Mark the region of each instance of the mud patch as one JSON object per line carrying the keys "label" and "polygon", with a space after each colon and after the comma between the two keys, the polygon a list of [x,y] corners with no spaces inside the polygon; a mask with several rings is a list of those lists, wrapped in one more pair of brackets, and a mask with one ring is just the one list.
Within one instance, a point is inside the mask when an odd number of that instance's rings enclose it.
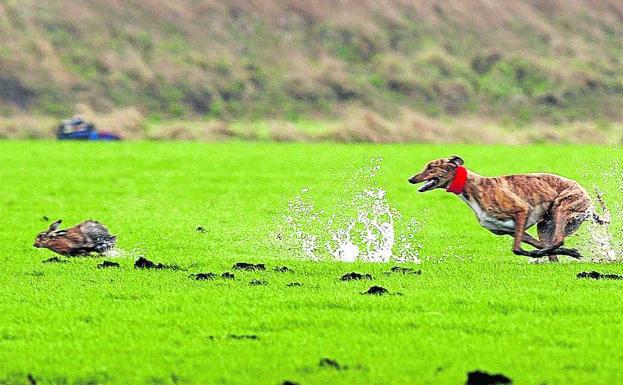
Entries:
{"label": "mud patch", "polygon": [[329,358],[322,358],[319,362],[319,366],[322,368],[329,368],[337,370],[347,370],[348,366],[340,364],[336,360]]}
{"label": "mud patch", "polygon": [[255,280],[250,281],[249,285],[254,286],[263,286],[268,285],[268,283],[267,281],[254,279]]}
{"label": "mud patch", "polygon": [[299,282],[291,282],[286,285],[288,287],[299,287],[303,286],[303,284]]}
{"label": "mud patch", "polygon": [[468,376],[467,380],[466,385],[488,385],[507,384],[511,384],[512,380],[506,376],[502,374],[491,374],[477,370],[477,371],[470,372],[466,375]]}
{"label": "mud patch", "polygon": [[116,268],[120,267],[120,264],[115,262],[107,261],[103,261],[103,262],[97,265],[98,270],[99,269],[110,268]]}
{"label": "mud patch", "polygon": [[68,261],[64,259],[62,259],[58,257],[52,257],[48,259],[42,261],[42,263],[68,263]]}
{"label": "mud patch", "polygon": [[139,257],[139,259],[135,261],[134,267],[140,269],[164,269],[179,270],[179,266],[175,265],[167,265],[160,263],[155,263],[143,257]]}
{"label": "mud patch", "polygon": [[615,274],[603,274],[596,271],[591,271],[589,272],[582,272],[578,273],[576,277],[582,279],[595,279],[597,280],[602,279],[615,280],[619,280],[623,279],[623,276]]}
{"label": "mud patch", "polygon": [[361,294],[366,295],[382,295],[389,294],[389,291],[386,289],[380,286],[372,286],[366,291],[361,293]]}
{"label": "mud patch", "polygon": [[343,281],[358,280],[366,279],[369,280],[373,279],[372,275],[368,274],[363,274],[355,272],[345,273],[340,279]]}
{"label": "mud patch", "polygon": [[406,274],[421,275],[422,271],[420,270],[416,270],[412,268],[408,268],[397,266],[393,266],[389,271],[385,273],[386,275],[395,274]]}
{"label": "mud patch", "polygon": [[224,272],[223,274],[222,272],[221,278],[226,279],[235,279],[235,275],[232,273],[228,272]]}
{"label": "mud patch", "polygon": [[285,273],[294,273],[294,271],[286,266],[279,266],[272,269],[276,272]]}
{"label": "mud patch", "polygon": [[207,273],[203,273],[191,274],[190,273],[189,278],[192,278],[198,281],[201,280],[212,280],[216,278],[216,274],[212,273],[213,272],[209,272]]}
{"label": "mud patch", "polygon": [[265,270],[265,265],[263,264],[257,264],[242,262],[238,262],[232,266],[232,269],[238,270],[255,271],[261,271]]}

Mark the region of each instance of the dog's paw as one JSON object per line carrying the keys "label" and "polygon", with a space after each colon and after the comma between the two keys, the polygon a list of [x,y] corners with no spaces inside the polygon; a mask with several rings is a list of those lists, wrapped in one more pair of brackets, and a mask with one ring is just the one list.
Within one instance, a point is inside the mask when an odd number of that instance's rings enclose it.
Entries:
{"label": "dog's paw", "polygon": [[539,249],[532,251],[530,254],[530,256],[538,258],[551,254],[551,250],[547,249]]}
{"label": "dog's paw", "polygon": [[577,259],[581,259],[583,257],[582,256],[577,249],[560,248],[557,250],[559,254],[566,255],[573,258]]}
{"label": "dog's paw", "polygon": [[522,249],[517,249],[519,250],[513,250],[513,253],[516,255],[531,257],[541,257],[534,254],[534,251],[530,252],[526,251]]}

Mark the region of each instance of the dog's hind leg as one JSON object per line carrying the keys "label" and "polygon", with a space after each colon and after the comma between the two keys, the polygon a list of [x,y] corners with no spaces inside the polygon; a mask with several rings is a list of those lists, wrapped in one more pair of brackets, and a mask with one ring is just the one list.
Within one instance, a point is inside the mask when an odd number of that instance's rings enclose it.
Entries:
{"label": "dog's hind leg", "polygon": [[554,202],[550,210],[550,214],[544,221],[537,223],[537,230],[539,234],[539,238],[548,246],[544,249],[535,251],[538,254],[551,256],[560,255],[566,255],[578,259],[582,257],[577,250],[573,249],[563,248],[565,238],[576,231],[582,223],[588,217],[587,213],[590,206],[590,201],[586,196],[584,192],[576,190],[567,190],[560,195]]}
{"label": "dog's hind leg", "polygon": [[514,245],[513,252],[518,255],[521,255],[533,258],[541,258],[547,256],[550,261],[554,262],[558,261],[557,255],[564,255],[578,259],[582,258],[578,251],[574,249],[559,247],[553,247],[551,243],[551,238],[553,231],[553,223],[549,222],[542,222],[537,225],[537,232],[538,230],[540,240],[537,240],[525,232],[521,238],[521,242],[529,244],[538,249],[531,251],[526,251],[520,248],[516,249]]}
{"label": "dog's hind leg", "polygon": [[[545,245],[551,245],[554,231],[554,224],[551,218],[537,223],[537,231],[539,238],[543,245],[543,247],[539,247],[539,249],[543,249],[548,247]],[[551,262],[558,262],[558,258],[557,255],[549,255],[548,257]]]}

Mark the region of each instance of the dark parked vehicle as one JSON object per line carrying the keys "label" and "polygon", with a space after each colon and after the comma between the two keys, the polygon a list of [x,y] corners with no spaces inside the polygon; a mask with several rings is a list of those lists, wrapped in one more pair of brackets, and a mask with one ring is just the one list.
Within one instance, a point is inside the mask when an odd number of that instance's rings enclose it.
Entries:
{"label": "dark parked vehicle", "polygon": [[94,124],[85,121],[79,116],[75,116],[71,119],[64,120],[58,127],[57,132],[57,138],[60,140],[97,140],[112,141],[122,139],[118,136],[108,132],[98,132]]}

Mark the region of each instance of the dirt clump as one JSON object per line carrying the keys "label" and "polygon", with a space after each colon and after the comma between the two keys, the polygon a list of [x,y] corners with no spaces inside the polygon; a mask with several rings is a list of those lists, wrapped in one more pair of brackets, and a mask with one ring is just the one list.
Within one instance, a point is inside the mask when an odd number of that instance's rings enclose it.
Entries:
{"label": "dirt clump", "polygon": [[366,279],[371,280],[373,279],[372,275],[368,274],[363,274],[355,272],[352,272],[342,275],[340,279],[343,281],[358,280]]}
{"label": "dirt clump", "polygon": [[398,266],[394,266],[385,274],[399,273],[406,274],[421,275],[422,271],[420,270],[416,270],[412,268],[407,268]]}
{"label": "dirt clump", "polygon": [[623,279],[623,276],[615,274],[603,274],[596,271],[592,271],[588,272],[581,272],[577,274],[577,278],[584,279],[594,279],[598,280],[600,279],[619,280]]}
{"label": "dirt clump", "polygon": [[42,263],[68,263],[68,261],[55,256],[48,259],[42,261]]}
{"label": "dirt clump", "polygon": [[143,257],[139,257],[139,259],[135,261],[134,267],[140,269],[166,269],[177,270],[180,268],[176,265],[167,265],[160,263],[155,263]]}
{"label": "dirt clump", "polygon": [[481,371],[478,370],[467,373],[468,377],[465,385],[490,385],[507,384],[511,384],[512,380],[506,376],[502,374],[491,374]]}
{"label": "dirt clump", "polygon": [[242,262],[238,262],[232,266],[232,269],[240,270],[253,271],[262,271],[266,269],[264,264],[257,264]]}
{"label": "dirt clump", "polygon": [[389,294],[389,291],[386,289],[380,286],[371,286],[366,292],[362,292],[361,294],[368,295],[382,295]]}
{"label": "dirt clump", "polygon": [[330,368],[338,370],[347,370],[348,366],[343,365],[339,363],[335,360],[330,358],[322,358],[319,362],[319,366],[322,368]]}
{"label": "dirt clump", "polygon": [[99,269],[110,268],[115,268],[120,267],[120,264],[116,262],[108,261],[103,261],[103,262],[97,265],[98,270]]}
{"label": "dirt clump", "polygon": [[294,271],[288,267],[286,266],[278,266],[273,269],[275,272],[286,273],[294,273]]}
{"label": "dirt clump", "polygon": [[198,281],[201,280],[211,280],[215,279],[216,276],[217,275],[211,272],[207,272],[209,273],[204,273],[190,274],[189,277],[192,278],[193,278]]}
{"label": "dirt clump", "polygon": [[231,339],[244,340],[257,340],[260,338],[256,335],[239,335],[231,334],[228,337]]}

